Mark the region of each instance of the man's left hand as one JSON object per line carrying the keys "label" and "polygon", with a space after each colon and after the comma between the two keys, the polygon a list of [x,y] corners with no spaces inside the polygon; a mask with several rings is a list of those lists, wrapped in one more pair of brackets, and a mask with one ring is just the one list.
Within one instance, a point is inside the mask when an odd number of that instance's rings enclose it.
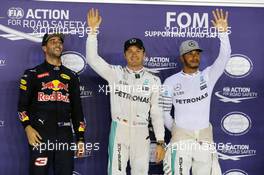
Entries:
{"label": "man's left hand", "polygon": [[156,163],[158,163],[164,159],[165,154],[165,150],[162,145],[158,145],[157,144],[155,153],[156,159]]}
{"label": "man's left hand", "polygon": [[79,159],[79,157],[83,157],[85,154],[85,149],[84,142],[80,141],[77,143],[77,150],[76,155]]}
{"label": "man's left hand", "polygon": [[212,11],[214,19],[212,20],[211,21],[213,25],[216,29],[218,29],[219,32],[227,32],[228,26],[228,13],[226,10],[225,14],[222,9],[218,10],[217,8],[215,11]]}

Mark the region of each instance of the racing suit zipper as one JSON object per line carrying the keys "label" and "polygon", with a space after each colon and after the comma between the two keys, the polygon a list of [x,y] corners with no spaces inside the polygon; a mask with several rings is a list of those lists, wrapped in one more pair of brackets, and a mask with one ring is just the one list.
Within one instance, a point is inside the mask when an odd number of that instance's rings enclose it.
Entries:
{"label": "racing suit zipper", "polygon": [[[130,108],[129,123],[129,144],[130,146],[131,144],[130,142],[132,142],[131,139],[132,138],[131,134],[133,134],[131,130],[132,130],[132,125],[131,123],[134,118],[133,117],[133,113],[134,101],[132,100],[130,100]],[[134,86],[135,80],[133,74],[134,73],[131,73],[130,78],[131,78],[131,82],[130,86],[132,86],[130,94],[132,95],[130,96],[133,96],[134,90]],[[131,154],[131,149],[129,145],[129,149],[130,150],[129,153],[130,153],[129,157]]]}
{"label": "racing suit zipper", "polygon": [[[58,102],[57,98],[58,100],[58,93],[56,93],[56,102],[55,100],[56,104],[56,114],[55,119],[56,123],[55,134],[55,138],[56,136],[55,140],[57,143],[58,128],[59,130],[58,125],[58,117],[59,113],[58,110],[59,112],[58,104],[59,106]],[[55,73],[56,80],[57,78],[59,81],[59,72],[62,70],[58,67],[54,67],[54,70],[53,70]]]}

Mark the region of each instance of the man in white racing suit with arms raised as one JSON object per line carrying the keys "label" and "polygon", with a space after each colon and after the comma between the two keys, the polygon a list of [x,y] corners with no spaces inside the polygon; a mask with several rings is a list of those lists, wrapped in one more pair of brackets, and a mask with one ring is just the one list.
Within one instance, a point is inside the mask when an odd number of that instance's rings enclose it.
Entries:
{"label": "man in white racing suit with arms raised", "polygon": [[112,121],[108,152],[109,156],[108,167],[108,175],[122,175],[126,174],[126,168],[128,160],[130,160],[131,172],[132,175],[148,175],[149,159],[150,143],[148,127],[150,115],[157,141],[157,145],[155,153],[156,157],[156,162],[160,162],[164,157],[165,152],[164,147],[164,123],[162,115],[162,108],[159,106],[160,90],[161,83],[159,78],[148,72],[143,66],[143,62],[145,54],[145,48],[142,41],[136,38],[132,38],[126,41],[124,45],[124,55],[128,65],[125,67],[110,65],[103,60],[98,54],[97,36],[95,33],[96,28],[98,28],[102,19],[97,10],[92,9],[88,11],[87,22],[92,31],[88,36],[86,45],[87,59],[88,64],[102,77],[109,82]]}
{"label": "man in white racing suit with arms raised", "polygon": [[[180,48],[180,58],[183,64],[183,69],[182,71],[167,78],[164,83],[165,91],[163,95],[164,122],[166,127],[171,131],[172,135],[170,144],[172,145],[167,149],[164,161],[164,170],[165,174],[178,175],[189,175],[190,168],[192,168],[192,175],[221,175],[221,170],[215,153],[213,147],[209,147],[213,142],[212,127],[209,122],[210,108],[210,104],[213,88],[217,81],[224,71],[226,63],[227,63],[231,55],[231,49],[227,29],[228,31],[228,12],[224,13],[222,9],[220,10],[216,9],[216,11],[213,11],[214,20],[211,21],[214,27],[219,31],[218,36],[220,40],[220,50],[217,58],[212,65],[199,72],[200,54],[202,51],[197,42],[193,40],[188,40],[181,43]],[[170,114],[172,106],[172,104],[174,107],[174,120]]]}

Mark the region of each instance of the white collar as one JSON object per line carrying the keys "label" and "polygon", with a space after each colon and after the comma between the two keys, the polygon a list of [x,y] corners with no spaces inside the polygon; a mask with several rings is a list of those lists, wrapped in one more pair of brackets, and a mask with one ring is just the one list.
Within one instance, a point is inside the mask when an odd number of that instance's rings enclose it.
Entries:
{"label": "white collar", "polygon": [[140,70],[134,71],[128,68],[128,66],[126,66],[126,70],[130,73],[132,73],[139,74],[143,72],[145,68],[143,66]]}
{"label": "white collar", "polygon": [[191,73],[186,73],[182,71],[184,70],[181,70],[181,74],[184,76],[188,76],[193,77],[199,74],[200,72],[198,69],[196,72],[189,74]]}

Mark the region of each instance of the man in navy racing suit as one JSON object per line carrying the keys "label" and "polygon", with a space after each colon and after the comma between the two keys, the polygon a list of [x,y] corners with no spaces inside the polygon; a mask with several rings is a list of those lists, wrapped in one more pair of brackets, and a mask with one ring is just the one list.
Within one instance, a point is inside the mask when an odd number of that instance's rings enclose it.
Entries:
{"label": "man in navy racing suit", "polygon": [[55,34],[45,34],[42,43],[42,48],[45,54],[45,62],[31,69],[27,69],[24,73],[20,81],[20,89],[18,107],[18,112],[20,120],[25,130],[29,144],[30,152],[30,167],[29,174],[34,175],[47,175],[50,170],[54,170],[54,174],[59,175],[72,175],[74,160],[74,151],[70,148],[73,141],[72,125],[75,132],[77,145],[77,157],[84,155],[84,135],[85,127],[80,96],[80,92],[78,75],[69,69],[63,66],[61,62],[61,55],[63,48],[63,43],[64,39],[62,34]]}

